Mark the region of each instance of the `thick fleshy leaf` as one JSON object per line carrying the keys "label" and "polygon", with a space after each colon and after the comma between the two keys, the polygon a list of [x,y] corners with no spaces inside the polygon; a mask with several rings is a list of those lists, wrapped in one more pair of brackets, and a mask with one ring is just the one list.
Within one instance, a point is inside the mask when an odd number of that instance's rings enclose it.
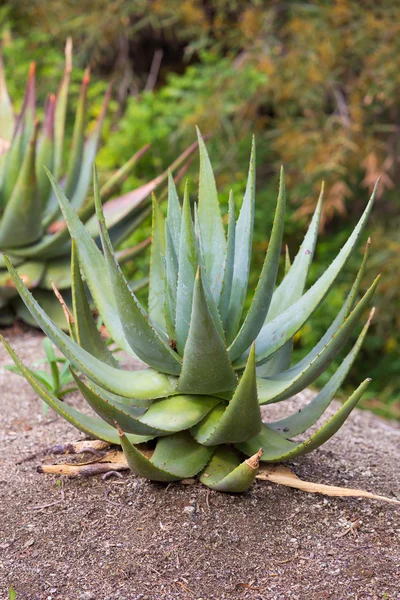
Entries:
{"label": "thick fleshy leaf", "polygon": [[179,256],[181,224],[181,209],[175,184],[171,171],[169,169],[168,176],[168,208],[167,221],[176,255]]}
{"label": "thick fleshy leaf", "polygon": [[172,435],[163,437],[158,440],[157,445],[151,459],[152,463],[160,468],[168,470],[169,472],[182,478],[192,477],[198,474],[209,461],[214,448],[206,448],[200,445],[192,438],[188,432],[181,432]]}
{"label": "thick fleshy leaf", "polygon": [[307,406],[297,411],[293,414],[281,420],[267,423],[267,426],[286,438],[291,438],[303,433],[317,422],[333,399],[348,373],[356,358],[363,342],[369,327],[373,312],[372,311],[369,319],[358,338],[356,343],[329,381]]}
{"label": "thick fleshy leaf", "polygon": [[285,212],[286,194],[283,167],[280,174],[280,179],[278,199],[272,232],[263,266],[254,296],[251,303],[250,308],[240,329],[233,342],[228,350],[229,355],[232,362],[242,354],[251,344],[257,337],[262,327],[268,312],[277,276],[281,251]]}
{"label": "thick fleshy leaf", "polygon": [[[355,304],[361,282],[365,269],[370,243],[370,238],[367,242],[362,263],[350,292],[341,310],[332,324],[319,342],[305,358],[290,369],[291,376],[295,375],[295,370],[299,373],[315,360],[318,355],[324,351],[325,347],[336,333],[350,313]],[[268,378],[279,373],[279,378],[285,378],[284,372],[289,364],[292,345],[292,340],[290,340],[284,346],[270,357],[265,364],[257,367],[257,375],[264,378]],[[259,387],[259,395],[263,404],[266,399],[264,395],[266,388],[262,384]],[[286,397],[290,397],[291,389],[289,393]]]}
{"label": "thick fleshy leaf", "polygon": [[212,293],[218,306],[220,296],[223,278],[226,249],[226,242],[224,229],[222,221],[215,180],[212,168],[204,142],[198,129],[197,128],[200,158],[199,185],[198,212],[199,223],[203,245],[204,266],[207,273]]}
{"label": "thick fleshy leaf", "polygon": [[217,404],[221,403],[221,399],[213,396],[178,395],[163,399],[154,401],[145,414],[140,417],[140,421],[148,426],[164,430],[170,432],[176,432],[188,429],[193,426],[206,416]]}
{"label": "thick fleshy leaf", "polygon": [[[363,231],[372,208],[378,186],[376,186],[363,214],[353,232],[335,259],[313,286],[296,302],[285,311],[269,323],[263,326],[256,340],[256,362],[260,364],[286,343],[296,333],[315,311],[322,302],[335,282],[353,251]],[[238,368],[245,364],[246,351],[234,364]]]}
{"label": "thick fleshy leaf", "polygon": [[[254,436],[260,431],[262,424],[257,395],[255,364],[255,353],[253,345],[245,370],[232,398],[222,413],[221,406],[217,406],[218,410],[210,414],[210,418],[206,417],[196,426],[190,431],[198,442],[208,446],[229,443],[236,443],[240,441],[244,441]],[[216,421],[216,414],[219,418]]]}
{"label": "thick fleshy leaf", "polygon": [[[346,317],[346,303],[331,326],[320,341],[309,354],[290,369],[271,378],[258,379],[257,384],[260,404],[276,402],[286,399],[300,391],[317,379],[336,357],[351,336],[357,324],[360,320],[374,293],[379,280],[379,276],[371,286],[347,318]],[[351,302],[351,292],[349,296]]]}
{"label": "thick fleshy leaf", "polygon": [[324,190],[322,188],[314,214],[302,243],[296,256],[286,275],[274,293],[266,319],[266,323],[270,322],[300,298],[304,291],[314,254],[317,241],[322,208]]}
{"label": "thick fleshy leaf", "polygon": [[168,344],[149,323],[148,316],[129,286],[115,258],[108,235],[101,206],[96,171],[94,177],[94,193],[96,205],[96,210],[100,223],[101,239],[109,276],[111,282],[116,303],[125,336],[132,349],[140,359],[152,367],[168,374],[179,375],[181,366],[178,355],[170,348]]}
{"label": "thick fleshy leaf", "polygon": [[198,264],[202,275],[202,283],[207,304],[215,325],[225,345],[225,334],[220,314],[219,315],[218,307],[216,302],[209,282],[209,278],[206,272],[203,249],[203,245],[198,215],[197,204],[194,205],[195,226],[195,230],[197,245]]}
{"label": "thick fleshy leaf", "polygon": [[75,191],[78,182],[82,164],[84,143],[84,133],[86,124],[87,112],[87,89],[89,84],[90,78],[89,70],[87,68],[82,81],[81,88],[75,116],[72,142],[67,170],[65,189],[66,196],[71,198]]}
{"label": "thick fleshy leaf", "polygon": [[225,335],[227,331],[228,311],[231,294],[235,255],[236,224],[235,219],[235,208],[232,191],[231,190],[229,198],[229,207],[227,247],[223,283],[218,308],[223,324]]}
{"label": "thick fleshy leaf", "polygon": [[236,493],[243,492],[250,488],[256,477],[258,471],[260,452],[241,463],[240,459],[233,449],[227,446],[222,446],[217,448],[211,460],[200,477],[200,481],[205,485],[210,488],[218,491]]}
{"label": "thick fleshy leaf", "polygon": [[[87,435],[96,439],[101,439],[109,442],[113,444],[120,444],[119,437],[115,429],[100,419],[89,416],[69,406],[54,396],[35,376],[20,360],[4,338],[0,335],[1,340],[17,366],[20,372],[38,395],[44,402],[66,420],[78,429]],[[146,440],[140,436],[128,436],[132,443],[140,443]]]}
{"label": "thick fleshy leaf", "polygon": [[58,200],[72,238],[74,238],[79,248],[79,256],[80,264],[90,291],[96,306],[110,334],[119,347],[125,350],[130,354],[134,354],[126,339],[119,316],[111,282],[105,275],[107,272],[107,264],[101,252],[85,228],[72,208],[60,187],[50,172],[47,172]]}
{"label": "thick fleshy leaf", "polygon": [[115,428],[115,420],[123,428],[125,432],[141,436],[150,440],[164,432],[146,425],[137,420],[141,413],[141,409],[106,399],[92,390],[82,381],[79,378],[73,370],[71,370],[74,379],[79,390],[89,405],[106,423]]}
{"label": "thick fleshy leaf", "polygon": [[54,148],[54,169],[53,173],[56,180],[60,176],[63,159],[64,133],[65,131],[66,115],[70,77],[72,69],[72,39],[68,37],[65,47],[65,67],[62,79],[57,93],[55,113],[54,134],[55,145]]}
{"label": "thick fleshy leaf", "polygon": [[165,220],[162,212],[154,196],[153,198],[152,209],[152,237],[149,284],[148,305],[149,318],[152,324],[161,328],[166,332],[166,326],[164,309],[165,297],[165,271],[163,258],[165,254]]}
{"label": "thick fleshy leaf", "polygon": [[[228,313],[225,323],[227,343],[230,344],[234,339],[238,331],[242,315],[247,292],[250,269],[250,265],[252,250],[254,223],[255,197],[255,141],[253,137],[249,170],[246,189],[236,227],[236,237],[234,253],[234,266],[233,275]],[[229,234],[228,236],[228,246],[229,244]]]}
{"label": "thick fleshy leaf", "polygon": [[175,340],[176,338],[175,322],[176,312],[177,290],[178,276],[178,258],[176,254],[171,233],[167,221],[165,224],[165,243],[166,247],[165,258],[165,315],[167,331],[171,340]]}
{"label": "thick fleshy leaf", "polygon": [[267,462],[278,462],[291,459],[295,457],[312,451],[320,446],[333,436],[342,425],[354,408],[371,381],[370,379],[366,379],[332,417],[314,434],[310,438],[303,442],[296,442],[283,438],[271,429],[264,425],[260,433],[256,437],[235,446],[249,456],[254,453],[256,448],[262,447],[264,451],[261,460]]}
{"label": "thick fleshy leaf", "polygon": [[28,245],[37,241],[40,237],[42,233],[42,228],[40,220],[37,216],[41,214],[42,204],[36,185],[35,168],[35,151],[37,135],[37,127],[36,127],[31,139],[21,167],[20,173],[16,182],[15,186],[6,206],[0,225],[0,247],[11,249],[16,246],[21,246]]}
{"label": "thick fleshy leaf", "polygon": [[22,108],[18,119],[21,125],[23,142],[23,153],[24,153],[33,135],[36,124],[36,96],[35,83],[36,65],[32,62],[30,65],[28,76]]}
{"label": "thick fleshy leaf", "polygon": [[73,365],[91,380],[112,392],[128,398],[151,399],[167,396],[174,392],[176,385],[176,380],[151,369],[132,371],[123,371],[110,366],[98,360],[78,345],[52,322],[34,299],[32,295],[23,283],[7,258],[5,257],[7,268],[22,299],[42,329],[55,345]]}
{"label": "thick fleshy leaf", "polygon": [[179,265],[176,308],[176,342],[178,353],[182,356],[186,342],[190,326],[193,298],[193,292],[196,273],[198,266],[198,253],[187,188],[186,185],[185,190],[181,223],[179,255]]}
{"label": "thick fleshy leaf", "polygon": [[224,343],[216,327],[207,304],[202,283],[203,279],[199,269],[196,276],[194,289],[191,319],[188,337],[185,347],[181,374],[178,384],[177,391],[182,393],[213,394],[220,392],[229,391],[236,388],[237,379],[228,357]]}
{"label": "thick fleshy leaf", "polygon": [[174,481],[195,475],[201,470],[208,461],[213,450],[205,448],[197,444],[190,435],[184,432],[160,438],[151,459],[149,459],[131,444],[126,436],[120,431],[120,441],[130,469],[136,474],[154,481],[167,482]]}
{"label": "thick fleshy leaf", "polygon": [[113,367],[119,368],[119,364],[110,351],[96,326],[89,304],[79,268],[79,258],[76,246],[76,242],[72,239],[71,272],[72,270],[72,295],[74,322],[75,341],[83,348],[101,361]]}
{"label": "thick fleshy leaf", "polygon": [[101,135],[103,123],[106,115],[111,94],[111,87],[109,87],[105,95],[101,111],[95,127],[84,144],[82,160],[79,171],[79,176],[72,197],[65,192],[67,197],[71,197],[71,205],[77,210],[81,209],[85,202],[92,176],[94,162],[96,157]]}
{"label": "thick fleshy leaf", "polygon": [[[290,306],[302,296],[312,262],[318,235],[319,226],[323,199],[323,185],[321,192],[314,214],[303,241],[292,265],[290,262],[290,257],[286,246],[285,267],[285,277],[281,283],[273,294],[271,302],[265,322],[266,323],[270,322]],[[257,375],[261,377],[269,377],[285,370],[289,367],[292,355],[293,341],[290,340],[281,348],[265,363],[257,368]]]}

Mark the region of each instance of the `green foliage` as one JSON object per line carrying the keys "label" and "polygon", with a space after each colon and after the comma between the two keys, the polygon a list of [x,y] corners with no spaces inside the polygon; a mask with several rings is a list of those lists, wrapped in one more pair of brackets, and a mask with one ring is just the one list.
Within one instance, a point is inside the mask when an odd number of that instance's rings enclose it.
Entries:
{"label": "green foliage", "polygon": [[[338,431],[369,385],[369,377],[360,384],[342,407],[305,441],[292,439],[310,429],[325,412],[354,362],[369,327],[370,316],[353,347],[320,392],[305,408],[277,422],[262,423],[260,406],[283,401],[313,382],[337,357],[358,326],[374,294],[378,277],[358,301],[360,284],[365,268],[368,246],[352,288],[328,329],[304,358],[291,366],[293,339],[328,295],[353,253],[364,230],[376,196],[376,187],[361,217],[337,256],[308,290],[306,286],[316,244],[322,208],[322,193],[301,247],[280,284],[276,286],[283,237],[286,196],[284,173],[281,168],[277,203],[272,229],[259,280],[247,310],[243,307],[249,284],[255,209],[255,145],[253,141],[246,189],[237,219],[231,200],[227,234],[224,227],[215,179],[204,141],[198,131],[200,161],[198,196],[192,213],[186,188],[182,207],[171,176],[168,187],[168,207],[166,219],[154,198],[148,308],[141,304],[119,267],[105,220],[96,173],[94,169],[94,197],[102,247],[102,254],[51,173],[49,177],[73,241],[72,284],[74,315],[70,320],[70,336],[66,335],[42,310],[6,256],[5,261],[12,280],[29,311],[59,350],[86,379],[72,371],[77,387],[100,419],[87,416],[63,403],[23,364],[3,338],[3,343],[18,368],[42,399],[82,432],[121,445],[132,472],[155,481],[168,482],[199,475],[201,483],[220,492],[241,492],[252,486],[260,461],[282,462],[315,450]],[[95,325],[82,281],[84,275],[101,316],[117,344],[149,368],[125,371],[110,352]],[[152,440],[150,458],[139,445]]]}

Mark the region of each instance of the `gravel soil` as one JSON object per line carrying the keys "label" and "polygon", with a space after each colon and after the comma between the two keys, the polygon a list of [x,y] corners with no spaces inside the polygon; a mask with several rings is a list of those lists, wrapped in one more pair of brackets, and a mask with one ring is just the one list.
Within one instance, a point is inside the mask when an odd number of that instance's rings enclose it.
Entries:
{"label": "gravel soil", "polygon": [[[104,481],[99,477],[67,479],[36,473],[40,463],[54,461],[55,457],[37,457],[17,465],[20,460],[58,443],[82,439],[81,435],[51,411],[44,415],[40,403],[27,382],[0,367],[0,600],[8,600],[8,587],[12,585],[19,600],[150,600],[174,599],[197,600],[248,599],[254,600],[400,599],[400,511],[397,506],[364,499],[333,498],[310,494],[260,481],[245,495],[228,495],[210,491],[200,485],[154,484],[126,473],[120,478],[112,477]],[[398,423],[384,421],[368,412],[355,410],[338,434],[321,449],[290,464],[300,478],[321,483],[360,488],[400,499],[400,429]],[[19,327],[4,333],[28,365],[42,356],[41,334]],[[267,416],[281,414],[310,397],[307,391],[300,399],[270,409]],[[0,365],[9,364],[11,360],[1,346]],[[80,398],[72,398],[74,405],[83,406]]]}

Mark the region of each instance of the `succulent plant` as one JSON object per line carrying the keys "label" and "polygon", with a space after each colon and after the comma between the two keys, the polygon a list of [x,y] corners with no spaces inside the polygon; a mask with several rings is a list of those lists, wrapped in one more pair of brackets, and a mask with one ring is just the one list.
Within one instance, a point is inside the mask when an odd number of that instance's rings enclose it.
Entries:
{"label": "succulent plant", "polygon": [[[8,259],[4,258],[12,280],[38,324],[74,367],[73,374],[79,390],[100,419],[82,413],[55,398],[4,343],[20,370],[42,399],[85,434],[122,445],[132,472],[152,480],[166,482],[199,475],[201,483],[220,491],[241,492],[253,483],[260,460],[270,462],[286,461],[318,448],[339,429],[369,384],[367,378],[328,421],[304,441],[292,440],[313,426],[328,407],[356,357],[368,328],[369,318],[357,340],[330,380],[305,408],[281,420],[263,423],[259,407],[286,400],[314,381],[329,366],[352,335],[374,293],[377,279],[357,303],[359,287],[366,261],[367,249],[356,279],[338,315],[317,345],[305,358],[291,366],[293,338],[325,298],[344,267],[362,233],[373,204],[374,192],[357,226],[331,265],[306,292],[305,287],[315,248],[322,205],[322,193],[304,239],[292,264],[287,259],[285,273],[280,283],[276,285],[281,253],[285,210],[285,175],[281,171],[276,213],[261,274],[247,311],[245,307],[251,258],[255,200],[255,147],[253,143],[246,189],[237,221],[233,199],[229,197],[228,226],[225,234],[213,172],[203,140],[199,136],[200,172],[198,201],[192,214],[187,185],[181,207],[173,180],[169,181],[168,210],[166,218],[153,198],[153,230],[147,311],[139,302],[118,266],[104,219],[96,173],[94,177],[94,195],[99,222],[103,252],[96,246],[53,176],[49,175],[72,238],[72,281],[74,316],[69,318],[71,337],[62,332],[38,305]],[[148,365],[146,369],[124,370],[100,338],[88,308],[82,276],[113,339],[119,346]]]}
{"label": "succulent plant", "polygon": [[[21,276],[30,289],[35,289],[35,296],[59,323],[62,313],[51,291],[52,281],[60,290],[69,290],[71,285],[70,272],[70,238],[48,178],[42,166],[47,167],[64,190],[92,237],[98,238],[98,229],[93,200],[87,200],[93,164],[97,152],[103,123],[110,97],[111,89],[107,91],[99,117],[89,136],[85,139],[87,115],[87,91],[90,78],[88,69],[84,74],[78,102],[69,153],[65,147],[65,131],[69,88],[72,65],[72,46],[69,40],[66,46],[66,60],[64,73],[57,94],[49,94],[45,105],[43,123],[39,126],[36,116],[35,65],[31,65],[21,112],[16,118],[7,89],[2,60],[0,55],[0,250],[9,253]],[[167,179],[167,172],[138,189],[107,202],[105,212],[113,243],[118,247],[151,211],[147,199],[155,187]],[[0,257],[0,320],[3,324],[12,321],[15,313],[31,322],[30,314],[19,300],[17,292],[9,277],[4,261]],[[112,175],[102,187],[103,199],[108,200],[139,159],[148,150],[148,145],[140,150],[118,171]],[[120,253],[121,260],[129,260],[147,244]],[[191,150],[189,149],[172,165],[173,169],[183,162]]]}

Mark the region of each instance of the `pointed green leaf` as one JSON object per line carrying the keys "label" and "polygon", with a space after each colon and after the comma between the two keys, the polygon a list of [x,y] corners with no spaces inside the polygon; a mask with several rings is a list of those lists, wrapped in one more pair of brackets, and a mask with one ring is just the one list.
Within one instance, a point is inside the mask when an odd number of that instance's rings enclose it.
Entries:
{"label": "pointed green leaf", "polygon": [[168,374],[176,375],[180,374],[180,364],[178,355],[171,349],[167,343],[150,324],[147,315],[129,286],[115,258],[108,235],[102,210],[96,171],[94,171],[94,194],[97,214],[100,222],[101,241],[107,265],[108,272],[122,325],[126,339],[139,358],[152,367]]}
{"label": "pointed green leaf", "polygon": [[228,311],[231,294],[234,267],[236,230],[235,213],[235,208],[232,191],[231,190],[229,198],[229,211],[228,226],[227,249],[226,255],[224,275],[220,299],[218,309],[222,319],[225,335],[227,331],[228,321]]}
{"label": "pointed green leaf", "polygon": [[51,184],[42,166],[46,166],[52,172],[54,164],[54,125],[55,95],[50,95],[46,103],[44,121],[41,135],[38,141],[37,148],[35,169],[36,173],[37,186],[42,200],[43,207],[47,206],[51,191]]}
{"label": "pointed green leaf", "polygon": [[154,401],[145,414],[140,417],[140,421],[148,426],[170,432],[176,432],[188,429],[205,417],[208,412],[218,404],[221,403],[221,399],[213,396],[177,395],[167,398]]}
{"label": "pointed green leaf", "polygon": [[199,222],[197,207],[195,203],[194,207],[195,223],[195,230],[197,245],[198,264],[200,268],[202,276],[202,283],[207,304],[215,325],[225,344],[225,335],[220,314],[218,310],[217,304],[214,298],[209,281],[209,278],[206,272],[204,259],[203,246]]}
{"label": "pointed green leaf", "polygon": [[72,364],[85,375],[99,385],[115,393],[128,398],[151,399],[167,396],[174,392],[176,384],[175,379],[149,369],[134,371],[123,371],[110,366],[98,360],[78,345],[52,322],[34,299],[32,295],[23,283],[7,257],[5,257],[6,264],[16,288],[27,307],[45,333]]}
{"label": "pointed green leaf", "polygon": [[[286,246],[285,271],[285,277],[281,283],[273,294],[270,306],[265,322],[267,323],[271,321],[285,310],[302,296],[312,262],[318,235],[319,226],[322,206],[324,185],[322,187],[320,195],[312,220],[292,266],[290,263],[290,257]],[[291,359],[293,346],[293,341],[289,340],[284,346],[271,356],[269,360],[257,368],[257,375],[261,377],[270,377],[285,370],[289,367]]]}
{"label": "pointed green leaf", "polygon": [[[263,326],[256,340],[256,359],[257,363],[264,361],[287,342],[296,333],[315,311],[322,302],[333,285],[351,255],[358,240],[362,233],[373,205],[377,189],[375,185],[373,193],[363,214],[353,232],[335,259],[313,286],[296,302],[285,311],[269,323]],[[234,364],[238,368],[244,364],[246,352]]]}
{"label": "pointed green leaf", "polygon": [[94,162],[96,157],[102,130],[103,123],[105,118],[110,98],[111,89],[109,88],[106,92],[101,110],[95,127],[84,144],[82,158],[79,170],[79,176],[72,196],[70,196],[65,192],[67,197],[71,197],[71,205],[78,211],[83,205],[86,199],[92,175]]}
{"label": "pointed green leaf", "polygon": [[75,337],[78,344],[87,351],[101,361],[113,367],[120,368],[117,362],[108,348],[97,327],[92,314],[84,287],[79,266],[79,259],[75,240],[72,240],[71,270],[72,272],[72,295]]}
{"label": "pointed green leaf", "polygon": [[63,192],[55,180],[51,173],[47,171],[58,200],[70,233],[72,238],[74,238],[79,248],[79,258],[81,267],[95,304],[110,334],[118,346],[126,351],[130,354],[134,354],[126,339],[119,316],[116,302],[114,296],[112,285],[109,278],[104,276],[107,271],[107,264],[101,252],[93,240],[88,233],[69,203]]}
{"label": "pointed green leaf", "polygon": [[[229,443],[236,443],[250,438],[255,435],[260,431],[262,424],[257,395],[255,364],[255,351],[253,345],[246,368],[231,400],[221,415],[221,406],[217,411],[213,411],[214,414],[210,413],[210,418],[207,416],[196,426],[190,431],[198,442],[208,446]],[[215,414],[220,415],[219,419],[215,422]]]}
{"label": "pointed green leaf", "polygon": [[195,281],[191,319],[188,337],[185,347],[181,374],[177,389],[180,393],[213,394],[217,392],[228,391],[236,388],[237,379],[228,357],[223,340],[217,330],[206,301],[202,281],[202,276],[199,269]]}
{"label": "pointed green leaf", "polygon": [[154,196],[153,195],[152,212],[152,237],[149,284],[148,305],[149,318],[152,324],[161,328],[166,332],[166,326],[164,309],[165,299],[165,271],[163,259],[165,252],[165,220],[162,212]]}
{"label": "pointed green leaf", "polygon": [[313,399],[309,404],[292,415],[278,421],[268,423],[267,426],[285,438],[291,438],[301,434],[314,425],[324,412],[336,394],[342,384],[357,356],[368,330],[372,314],[358,338],[356,343],[334,374],[323,388]]}
{"label": "pointed green leaf", "polygon": [[217,304],[218,304],[222,285],[226,247],[225,233],[222,221],[217,192],[213,171],[203,139],[198,129],[197,130],[200,158],[198,211],[199,223],[203,244],[204,265],[207,273],[212,293]]}
{"label": "pointed green leaf", "polygon": [[346,304],[328,330],[319,342],[307,356],[294,366],[272,378],[265,379],[258,379],[257,384],[260,404],[276,402],[286,399],[299,392],[316,380],[319,376],[331,363],[336,357],[350,337],[362,316],[372,297],[379,281],[378,277],[346,319]]}
{"label": "pointed green leaf", "polygon": [[75,191],[79,178],[82,163],[84,143],[84,133],[86,124],[87,112],[87,90],[90,79],[89,71],[86,70],[82,81],[80,93],[76,111],[72,141],[67,170],[65,189],[65,193],[67,197],[72,197]]}
{"label": "pointed green leaf", "polygon": [[250,345],[257,337],[265,320],[270,305],[278,271],[284,224],[286,195],[283,169],[281,169],[278,199],[272,232],[265,259],[257,287],[248,312],[243,324],[228,351],[231,361],[236,360]]}
{"label": "pointed green leaf", "polygon": [[335,434],[355,407],[371,380],[366,379],[332,417],[314,434],[310,438],[303,442],[294,442],[283,438],[271,429],[264,425],[260,434],[250,440],[236,445],[240,450],[249,456],[253,454],[256,448],[262,447],[264,451],[261,460],[267,462],[280,462],[285,460],[289,460],[297,456],[310,452],[323,444]]}
{"label": "pointed green leaf", "polygon": [[35,114],[36,110],[36,102],[35,79],[36,66],[35,63],[31,63],[30,65],[23,103],[19,118],[22,127],[23,147],[23,152],[24,154],[33,135],[36,125],[36,118]]}
{"label": "pointed green leaf", "polygon": [[217,448],[210,462],[200,477],[200,481],[205,485],[210,488],[218,491],[236,493],[243,492],[250,488],[255,479],[258,469],[259,459],[258,455],[241,463],[239,458],[235,451],[227,446],[222,446]]}
{"label": "pointed green leaf", "polygon": [[41,214],[42,204],[36,185],[35,168],[35,152],[37,133],[37,128],[36,128],[29,143],[29,146],[22,164],[20,173],[10,198],[6,206],[0,225],[0,247],[5,248],[28,245],[35,242],[40,238],[42,231],[41,223],[37,216]]}
{"label": "pointed green leaf", "polygon": [[179,256],[181,224],[181,209],[175,184],[171,171],[168,169],[168,208],[167,221],[176,255]]}
{"label": "pointed green leaf", "polygon": [[58,89],[56,100],[54,131],[54,169],[53,173],[56,180],[60,176],[63,157],[64,134],[65,130],[67,104],[71,70],[72,70],[72,39],[68,37],[65,48],[65,67],[62,80]]}
{"label": "pointed green leaf", "polygon": [[322,188],[314,214],[302,243],[296,256],[286,275],[273,294],[270,307],[266,319],[266,323],[270,322],[300,298],[304,291],[314,254],[317,241],[323,201],[324,187]]}
{"label": "pointed green leaf", "polygon": [[247,292],[252,250],[254,223],[255,197],[255,141],[253,137],[249,169],[246,189],[236,227],[236,235],[233,278],[228,313],[226,320],[226,333],[227,343],[230,344],[234,339],[238,331],[242,315]]}
{"label": "pointed green leaf", "polygon": [[192,309],[194,283],[198,264],[198,258],[197,247],[192,218],[188,193],[186,185],[185,190],[182,214],[180,238],[179,259],[179,268],[176,307],[176,341],[178,353],[182,356],[189,331]]}
{"label": "pointed green leaf", "polygon": [[126,435],[121,431],[119,435],[119,442],[122,447],[124,453],[129,467],[133,473],[137,475],[153,481],[168,482],[179,480],[181,477],[172,474],[165,470],[160,468],[154,464],[132,444],[129,441]]}
{"label": "pointed green leaf", "polygon": [[165,317],[168,334],[171,340],[176,340],[175,322],[177,294],[178,270],[178,258],[175,252],[172,236],[167,221],[165,224],[165,240],[166,244],[165,263]]}

